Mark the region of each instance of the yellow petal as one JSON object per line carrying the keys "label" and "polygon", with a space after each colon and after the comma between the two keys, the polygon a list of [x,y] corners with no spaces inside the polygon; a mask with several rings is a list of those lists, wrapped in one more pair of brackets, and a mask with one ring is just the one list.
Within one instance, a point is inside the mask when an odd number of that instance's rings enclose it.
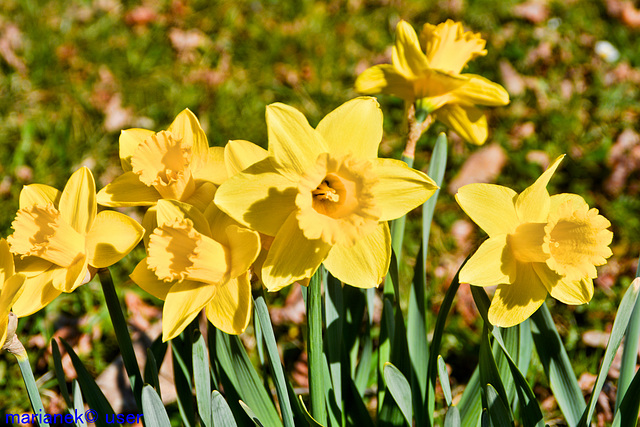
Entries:
{"label": "yellow petal", "polygon": [[309,166],[315,163],[318,155],[328,151],[326,143],[317,131],[311,127],[303,114],[295,108],[279,103],[267,105],[266,119],[268,128],[269,154],[275,158],[274,166],[286,177],[293,180],[297,180]]}
{"label": "yellow petal", "polygon": [[488,134],[488,130],[486,117],[480,109],[473,107],[465,107],[455,104],[448,104],[435,111],[435,118],[454,131],[464,139],[469,142],[478,145],[482,145],[486,141]]}
{"label": "yellow petal", "polygon": [[425,52],[429,62],[430,67],[452,72],[458,74],[469,61],[479,56],[483,56],[488,53],[484,48],[486,43],[481,37],[480,33],[465,32],[461,23],[448,20],[435,26],[427,23],[423,27],[420,37],[421,45],[425,47]]}
{"label": "yellow petal", "polygon": [[518,197],[516,201],[516,210],[518,214],[518,218],[523,222],[547,222],[547,218],[549,214],[550,204],[550,197],[546,188],[551,178],[564,157],[564,154],[556,159],[552,165],[548,167],[546,171],[529,187],[522,192]]}
{"label": "yellow petal", "polygon": [[174,282],[167,282],[160,280],[152,270],[148,266],[146,257],[138,263],[134,270],[129,276],[133,282],[148,293],[161,300],[166,300],[166,296]]}
{"label": "yellow petal", "polygon": [[144,142],[144,140],[156,133],[152,131],[145,129],[135,128],[121,131],[119,142],[119,154],[122,168],[125,172],[129,172],[132,170],[131,163],[131,158],[140,143]]}
{"label": "yellow petal", "polygon": [[258,231],[272,236],[276,234],[291,212],[295,210],[295,199],[297,195],[297,182],[293,182],[280,175],[272,165],[270,159],[265,159],[234,176],[220,186],[216,193],[214,201],[219,208],[240,223]]}
{"label": "yellow petal", "polygon": [[331,249],[323,264],[332,275],[341,281],[352,286],[362,288],[369,288],[378,286],[383,280],[388,271],[391,254],[391,238],[387,222],[381,222],[373,232],[358,240],[353,246],[349,247],[342,245],[334,245]]}
{"label": "yellow petal", "polygon": [[412,76],[419,75],[421,71],[429,67],[427,59],[425,55],[421,50],[419,41],[416,32],[410,24],[403,20],[397,24],[395,37],[396,39],[392,54],[392,61],[394,66],[399,71],[407,76]]}
{"label": "yellow petal", "polygon": [[507,243],[507,234],[491,237],[483,242],[475,253],[460,270],[459,277],[461,283],[468,283],[475,286],[490,286],[513,283],[516,278],[516,261]]}
{"label": "yellow petal", "polygon": [[15,268],[18,272],[25,274],[29,278],[34,277],[42,273],[52,267],[52,263],[36,256],[18,256],[14,258]]}
{"label": "yellow petal", "polygon": [[27,276],[18,272],[7,279],[2,286],[2,289],[0,293],[0,320],[5,319],[12,306],[24,290],[23,286]]}
{"label": "yellow petal", "polygon": [[26,278],[23,274],[18,273],[9,278],[4,284],[0,296],[0,349],[4,344],[7,337],[8,318],[11,307],[22,293],[24,289],[23,285]]}
{"label": "yellow petal", "polygon": [[226,166],[226,170],[229,177],[230,177],[244,170],[254,164],[265,159],[268,155],[268,151],[257,145],[248,141],[242,140],[229,140],[224,148],[224,162]]}
{"label": "yellow petal", "polygon": [[100,205],[112,207],[137,206],[150,206],[155,204],[161,197],[160,193],[152,186],[148,186],[141,182],[138,175],[132,172],[127,172],[117,177],[113,181],[98,192],[96,199]]}
{"label": "yellow petal", "polygon": [[142,220],[142,225],[145,231],[143,237],[143,241],[146,249],[148,245],[149,236],[158,225],[157,218],[157,211],[156,206],[151,206],[145,213]]}
{"label": "yellow petal", "polygon": [[469,217],[487,233],[491,237],[503,234],[508,234],[513,233],[520,223],[516,213],[514,204],[517,194],[512,190],[506,187],[492,184],[469,184],[460,188],[455,196],[457,202]]}
{"label": "yellow petal", "polygon": [[360,97],[355,99],[348,101],[330,113],[321,120],[316,129],[322,136],[326,142],[332,155],[339,155],[351,153],[354,157],[366,159],[373,159],[377,158],[378,147],[382,139],[383,125],[383,119],[382,112],[375,98],[367,97]]}
{"label": "yellow petal", "polygon": [[573,305],[578,305],[587,303],[591,300],[594,290],[592,278],[583,279],[575,281],[568,280],[564,277],[554,272],[545,263],[533,263],[534,270],[552,297],[566,304]]}
{"label": "yellow petal", "polygon": [[0,289],[1,291],[4,281],[10,277],[15,273],[15,269],[14,264],[13,255],[10,250],[8,242],[4,239],[0,239]]}
{"label": "yellow petal", "polygon": [[547,295],[547,291],[537,274],[535,273],[531,264],[527,263],[518,263],[517,268],[518,273],[516,279],[513,284],[498,286],[492,300],[488,315],[489,322],[495,326],[506,327],[510,327],[521,323],[532,315],[543,303]]}
{"label": "yellow petal", "polygon": [[206,162],[198,167],[191,167],[193,176],[196,180],[201,180],[208,181],[217,185],[219,185],[227,179],[228,177],[226,170],[224,158],[224,147],[209,147],[208,154],[208,158]]}
{"label": "yellow petal", "polygon": [[86,242],[88,261],[91,266],[98,268],[103,268],[115,264],[132,250],[142,238],[144,231],[143,227],[131,218],[123,214],[112,211],[102,211],[97,215],[93,226],[87,235]]}
{"label": "yellow petal", "polygon": [[260,239],[258,233],[243,227],[239,227],[234,225],[231,225],[226,228],[226,232],[229,243],[229,247],[231,254],[230,277],[234,279],[246,272],[257,257],[260,251]]}
{"label": "yellow petal", "polygon": [[196,188],[193,194],[185,200],[186,203],[195,207],[199,210],[203,212],[211,202],[213,200],[217,188],[212,182],[202,181],[196,183]]}
{"label": "yellow petal", "polygon": [[391,159],[376,159],[373,163],[373,173],[378,177],[379,181],[372,189],[377,205],[383,210],[379,221],[386,221],[400,217],[423,203],[434,194],[438,187],[432,179],[425,174],[409,167],[402,161]]}
{"label": "yellow petal", "polygon": [[460,101],[453,95],[455,91],[468,83],[469,79],[463,75],[453,74],[448,73],[435,69],[424,69],[419,77],[413,80],[414,91],[416,99],[420,99],[421,107],[426,109],[430,112],[437,110],[446,104]]}
{"label": "yellow petal", "polygon": [[481,76],[470,74],[462,74],[461,76],[469,79],[466,83],[451,91],[452,102],[466,105],[501,106],[509,104],[509,94],[502,86],[487,79]]}
{"label": "yellow petal", "polygon": [[88,270],[87,256],[83,255],[78,257],[71,265],[65,268],[56,268],[52,278],[52,284],[55,289],[63,292],[70,293],[83,284],[88,282],[91,278],[91,276]]}
{"label": "yellow petal", "polygon": [[206,307],[206,315],[210,322],[218,329],[229,334],[239,334],[245,331],[250,319],[252,306],[251,285],[246,274],[242,274],[236,279],[231,280],[224,285],[217,287],[215,295],[211,301]]}
{"label": "yellow petal", "polygon": [[209,303],[216,293],[217,286],[186,280],[181,282],[174,284],[169,291],[163,309],[162,325],[163,329],[163,341],[167,341],[173,338],[182,332],[185,328],[197,315],[199,311]]}
{"label": "yellow petal", "polygon": [[576,205],[574,206],[578,206],[581,204],[586,204],[584,198],[576,194],[568,193],[562,193],[550,196],[550,212],[554,212],[558,210],[561,205],[566,202],[570,201]]}
{"label": "yellow petal", "polygon": [[191,147],[192,156],[191,163],[191,168],[196,170],[202,167],[207,163],[209,155],[209,148],[206,135],[202,129],[197,118],[189,109],[185,109],[177,116],[167,130],[183,138],[186,144]]}
{"label": "yellow petal", "polygon": [[387,64],[381,64],[369,68],[359,75],[355,83],[355,90],[360,93],[367,94],[376,94],[380,93],[391,94],[406,100],[408,102],[412,102],[415,97],[413,84],[414,83],[395,69],[393,65]]}
{"label": "yellow petal", "polygon": [[53,276],[61,267],[49,269],[41,274],[31,278],[27,278],[24,283],[22,293],[12,306],[12,311],[20,318],[30,315],[38,311],[47,305],[62,292],[53,287],[52,282]]}
{"label": "yellow petal", "polygon": [[30,185],[24,186],[20,193],[19,202],[20,208],[25,208],[37,204],[46,204],[51,203],[58,207],[62,192],[50,186],[41,184],[32,184]]}
{"label": "yellow petal", "polygon": [[91,172],[87,167],[82,167],[71,176],[62,193],[59,206],[59,210],[63,220],[73,227],[76,231],[82,234],[86,234],[90,229],[93,223],[97,211],[95,182]]}
{"label": "yellow petal", "polygon": [[206,236],[211,237],[210,227],[205,217],[200,210],[191,205],[174,200],[160,200],[156,207],[156,215],[158,227],[168,223],[173,223],[177,220],[185,218],[191,220],[195,229]]}
{"label": "yellow petal", "polygon": [[320,239],[312,240],[305,238],[303,233],[298,226],[295,211],[287,219],[276,236],[270,248],[262,270],[262,277],[265,285],[269,291],[276,291],[300,279],[311,277],[326,257],[331,247]]}

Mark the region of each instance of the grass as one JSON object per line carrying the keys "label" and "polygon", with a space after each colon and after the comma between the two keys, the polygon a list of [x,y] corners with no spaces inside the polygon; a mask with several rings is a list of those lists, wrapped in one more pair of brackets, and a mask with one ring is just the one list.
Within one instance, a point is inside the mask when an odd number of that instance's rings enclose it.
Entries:
{"label": "grass", "polygon": [[[640,245],[640,229],[637,172],[631,174],[618,193],[607,193],[605,185],[614,167],[607,161],[611,148],[623,130],[635,128],[639,112],[637,80],[615,76],[620,63],[638,66],[639,36],[608,14],[604,2],[572,3],[550,2],[548,18],[537,24],[514,14],[515,1],[424,2],[359,0],[346,2],[206,1],[164,1],[142,6],[140,2],[111,0],[87,1],[4,0],[0,5],[0,35],[17,59],[15,63],[4,50],[0,65],[0,196],[0,233],[8,236],[22,185],[37,182],[61,188],[78,165],[89,165],[101,187],[119,173],[118,130],[135,127],[163,130],[183,108],[190,108],[199,118],[212,145],[223,145],[228,139],[245,139],[266,146],[265,106],[273,102],[284,102],[302,110],[314,126],[330,110],[357,95],[352,88],[357,73],[373,63],[388,62],[395,25],[401,17],[418,28],[424,22],[437,23],[452,17],[487,38],[488,55],[470,64],[468,70],[506,85],[499,64],[506,61],[524,78],[525,87],[507,107],[490,111],[490,141],[502,146],[509,159],[497,182],[521,191],[538,176],[542,168],[530,160],[531,151],[543,151],[551,158],[563,153],[569,154],[549,186],[551,193],[572,192],[580,194],[612,221],[616,284],[608,291],[599,287],[590,306],[574,308],[555,303],[551,308],[568,341],[576,372],[594,371],[601,352],[587,348],[578,337],[588,329],[604,330],[610,325],[623,289],[630,282]],[[89,285],[57,301],[33,317],[20,321],[23,340],[38,333],[48,342],[62,316],[76,317],[95,312],[90,323],[111,336],[98,286]],[[465,256],[451,235],[451,225],[465,217],[450,194],[444,192],[436,209],[430,256],[431,305],[438,307],[445,279],[432,273],[450,256]],[[444,348],[457,380],[464,383],[466,373],[456,377],[456,366],[463,372],[465,350],[477,347],[477,322],[470,325],[458,319],[450,324]],[[28,403],[17,374],[19,368],[5,354],[0,357],[0,406],[16,412],[27,411]],[[385,116],[385,134],[381,149],[386,156],[399,158],[403,147],[402,104],[392,97],[379,97]],[[110,340],[104,343],[94,341],[87,362],[99,373],[117,351]],[[476,147],[454,142],[445,180],[450,181]],[[611,65],[594,54],[593,43],[606,38],[620,50],[621,59]],[[415,166],[425,170],[435,135],[445,127],[436,124],[420,143]],[[417,226],[410,225],[404,251],[413,257],[417,253]],[[31,352],[40,377],[50,368],[43,362],[44,348]],[[141,253],[136,252],[119,271],[121,284]],[[536,132],[521,138],[516,129],[531,122]],[[405,265],[403,283],[408,284],[411,269]],[[299,338],[283,333],[282,341]],[[479,241],[483,234],[477,230],[472,238]]]}

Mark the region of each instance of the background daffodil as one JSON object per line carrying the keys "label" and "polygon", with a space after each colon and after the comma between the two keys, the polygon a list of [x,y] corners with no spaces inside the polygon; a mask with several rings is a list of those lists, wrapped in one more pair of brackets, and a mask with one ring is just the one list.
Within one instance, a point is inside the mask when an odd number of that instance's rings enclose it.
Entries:
{"label": "background daffodil", "polygon": [[71,292],[92,277],[88,267],[99,268],[108,267],[123,258],[142,239],[143,229],[137,222],[125,215],[114,211],[104,211],[97,213],[95,182],[90,170],[84,167],[72,174],[62,193],[48,185],[35,184],[24,187],[20,195],[20,207],[12,224],[14,232],[7,240],[13,253],[22,257],[17,263],[19,271],[27,277],[22,295],[12,307],[18,318],[31,314],[41,309],[62,292]]}
{"label": "background daffodil", "polygon": [[186,108],[174,120],[167,130],[158,132],[142,129],[131,129],[122,131],[119,140],[119,148],[121,163],[124,173],[115,179],[98,193],[98,203],[105,206],[115,207],[120,206],[153,206],[161,199],[173,199],[183,201],[204,210],[213,197],[216,182],[220,173],[215,166],[213,150],[208,146],[207,138],[194,114]]}
{"label": "background daffodil", "polygon": [[399,217],[422,203],[438,188],[426,174],[407,167],[402,161],[377,158],[377,150],[382,137],[382,114],[375,98],[361,97],[347,102],[326,116],[314,130],[301,112],[285,104],[273,104],[267,107],[266,119],[268,128],[269,156],[230,178],[219,187],[214,202],[234,219],[267,236],[274,236],[261,272],[264,284],[270,290],[277,290],[296,281],[310,278],[322,262],[337,279],[358,287],[374,287],[380,283],[387,272],[390,259],[390,234],[386,221]]}
{"label": "background daffodil", "polygon": [[461,23],[449,20],[436,26],[425,23],[419,40],[414,29],[405,21],[400,21],[396,28],[396,39],[392,57],[392,64],[382,64],[371,67],[358,76],[355,85],[356,90],[365,94],[387,93],[403,98],[409,104],[416,102],[417,108],[428,114],[434,113],[435,118],[451,128],[467,141],[476,144],[483,144],[487,138],[487,123],[485,115],[476,105],[491,106],[505,105],[509,103],[509,95],[503,87],[478,75],[460,73],[467,62],[478,56],[486,55],[485,42],[478,34],[464,31]]}
{"label": "background daffodil", "polygon": [[176,201],[160,200],[156,210],[158,227],[153,231],[148,244],[148,256],[140,262],[131,275],[132,280],[147,292],[165,301],[163,309],[163,341],[170,340],[180,333],[197,315],[204,307],[207,317],[215,327],[229,334],[241,334],[248,325],[252,306],[251,287],[248,270],[260,251],[259,237],[256,232],[240,226],[211,203],[204,213],[190,205]]}
{"label": "background daffodil", "polygon": [[7,338],[9,313],[12,306],[23,291],[23,286],[25,279],[25,275],[15,271],[13,256],[10,251],[8,243],[5,239],[0,239],[0,349],[3,346]]}
{"label": "background daffodil", "polygon": [[516,325],[530,317],[543,303],[548,293],[553,297],[567,304],[581,304],[589,302],[593,294],[593,278],[597,277],[596,266],[603,265],[612,254],[609,247],[613,234],[607,228],[612,224],[598,213],[598,209],[590,209],[582,197],[575,194],[561,194],[549,196],[546,186],[564,156],[560,156],[529,188],[519,194],[506,187],[488,184],[472,184],[461,187],[455,197],[462,208],[489,236],[460,271],[460,281],[478,286],[498,285],[489,310],[489,321],[495,325],[505,327]]}

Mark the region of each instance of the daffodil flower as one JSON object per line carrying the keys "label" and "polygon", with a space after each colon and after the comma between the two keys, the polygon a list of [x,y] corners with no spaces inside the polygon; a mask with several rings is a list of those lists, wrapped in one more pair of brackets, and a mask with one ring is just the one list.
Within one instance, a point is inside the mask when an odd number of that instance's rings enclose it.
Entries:
{"label": "daffodil flower", "polygon": [[25,275],[15,271],[13,256],[10,251],[8,243],[5,239],[0,239],[0,347],[1,349],[7,339],[8,327],[8,320],[11,307],[24,290],[23,285],[25,281]]}
{"label": "daffodil flower", "polygon": [[217,206],[237,221],[265,235],[273,238],[261,272],[262,279],[268,290],[275,291],[296,281],[308,280],[322,263],[336,277],[346,283],[365,288],[378,286],[387,272],[390,260],[390,235],[387,221],[401,216],[422,203],[434,193],[438,186],[426,175],[408,167],[402,161],[377,158],[377,150],[382,137],[382,114],[375,98],[363,97],[347,102],[326,116],[314,130],[301,112],[289,106],[277,103],[267,107],[268,151],[269,156],[230,178],[219,187],[214,200]]}
{"label": "daffodil flower", "polygon": [[403,98],[409,104],[416,102],[417,109],[429,114],[433,113],[436,118],[468,141],[475,144],[483,144],[487,138],[487,123],[485,115],[476,105],[489,106],[501,106],[509,103],[509,95],[503,87],[478,75],[460,73],[467,62],[479,56],[486,55],[485,42],[480,35],[465,31],[460,23],[449,20],[436,26],[425,23],[419,39],[411,25],[401,20],[396,27],[396,39],[392,57],[392,64],[382,64],[371,67],[358,76],[355,85],[356,90],[365,94],[387,93]]}
{"label": "daffodil flower", "polygon": [[206,136],[194,114],[186,108],[175,119],[168,129],[157,133],[144,129],[131,129],[122,131],[119,142],[119,149],[122,168],[126,172],[115,179],[98,193],[97,200],[99,204],[110,207],[131,206],[153,206],[161,199],[173,199],[185,202],[204,210],[212,198],[221,173],[216,166],[213,151],[209,148]]}
{"label": "daffodil flower", "polygon": [[22,258],[18,263],[18,268],[26,277],[23,294],[13,306],[14,313],[19,317],[31,314],[44,307],[62,292],[71,292],[91,278],[91,269],[108,267],[121,259],[133,249],[142,238],[143,229],[137,222],[123,214],[112,211],[97,212],[95,185],[94,179],[89,169],[83,167],[72,175],[62,192],[46,185],[35,184],[24,187],[20,195],[20,207],[12,224],[14,232],[8,239],[11,251]]}
{"label": "daffodil flower", "polygon": [[519,194],[503,186],[487,184],[472,184],[461,187],[455,197],[462,208],[489,236],[459,272],[460,282],[478,286],[498,285],[489,310],[489,321],[495,325],[505,327],[516,325],[530,317],[542,304],[548,294],[562,302],[575,305],[589,302],[594,292],[592,279],[597,277],[596,266],[603,265],[612,254],[609,246],[612,240],[613,233],[607,229],[611,225],[609,221],[598,213],[597,209],[590,209],[583,198],[575,194],[561,194],[549,196],[546,186],[564,156],[560,156],[528,189]]}
{"label": "daffodil flower", "polygon": [[134,282],[146,291],[164,301],[163,314],[163,340],[167,341],[178,335],[197,315],[205,307],[206,316],[216,328],[230,334],[238,334],[244,331],[250,319],[252,301],[248,270],[260,251],[259,237],[256,232],[240,226],[211,203],[204,213],[190,205],[170,200],[160,200],[156,208],[158,226],[150,237],[147,250],[148,256],[141,261],[130,276]]}

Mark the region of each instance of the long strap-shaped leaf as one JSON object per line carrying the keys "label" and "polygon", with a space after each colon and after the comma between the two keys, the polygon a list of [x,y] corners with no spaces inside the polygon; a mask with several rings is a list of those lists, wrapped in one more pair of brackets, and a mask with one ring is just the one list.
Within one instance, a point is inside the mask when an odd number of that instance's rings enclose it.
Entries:
{"label": "long strap-shaped leaf", "polygon": [[586,406],[575,376],[572,366],[547,306],[544,302],[541,307],[530,317],[533,322],[532,333],[537,353],[549,380],[550,386],[554,396],[570,427],[576,426]]}
{"label": "long strap-shaped leaf", "polygon": [[603,360],[587,407],[582,416],[578,425],[581,427],[587,427],[590,423],[594,413],[597,401],[607,376],[608,372],[629,322],[629,319],[636,303],[640,289],[640,278],[636,278],[627,290],[620,304],[609,339]]}

